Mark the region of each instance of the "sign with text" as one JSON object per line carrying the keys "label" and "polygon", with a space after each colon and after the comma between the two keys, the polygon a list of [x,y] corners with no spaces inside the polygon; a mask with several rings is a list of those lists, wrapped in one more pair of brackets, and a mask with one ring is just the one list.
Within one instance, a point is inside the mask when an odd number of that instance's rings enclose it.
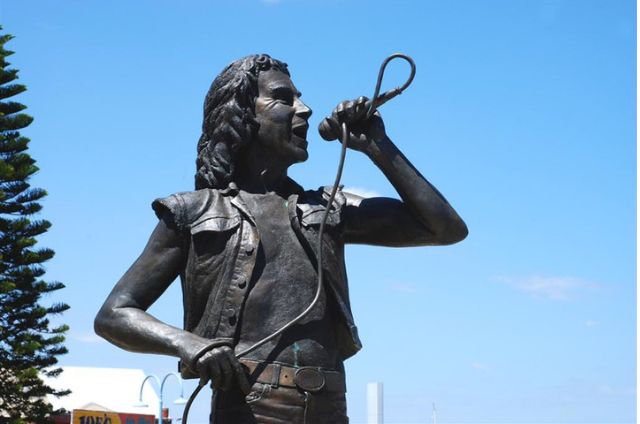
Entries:
{"label": "sign with text", "polygon": [[94,411],[90,410],[74,409],[72,413],[72,424],[155,424],[155,415],[123,413],[106,411]]}

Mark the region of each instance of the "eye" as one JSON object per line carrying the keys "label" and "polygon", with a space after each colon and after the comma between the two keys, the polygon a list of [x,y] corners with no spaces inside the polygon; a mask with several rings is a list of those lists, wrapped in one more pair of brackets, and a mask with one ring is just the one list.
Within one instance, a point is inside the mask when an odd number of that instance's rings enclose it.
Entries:
{"label": "eye", "polygon": [[291,106],[293,105],[294,97],[293,91],[285,88],[280,88],[282,89],[277,89],[273,91],[272,96],[274,99],[278,101],[288,105]]}
{"label": "eye", "polygon": [[293,104],[293,95],[280,94],[276,96],[275,95],[276,100],[280,101],[290,106],[294,105]]}

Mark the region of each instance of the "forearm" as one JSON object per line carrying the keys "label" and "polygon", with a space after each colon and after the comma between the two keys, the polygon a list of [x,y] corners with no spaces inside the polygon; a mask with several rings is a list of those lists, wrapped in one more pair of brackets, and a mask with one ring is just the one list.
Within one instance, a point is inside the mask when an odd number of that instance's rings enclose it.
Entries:
{"label": "forearm", "polygon": [[146,312],[149,308],[175,279],[184,265],[184,253],[181,248],[180,240],[175,230],[168,227],[162,219],[156,228],[142,254],[134,263],[116,285],[98,313],[94,324],[95,332],[117,346],[130,351],[163,354],[188,359],[192,351],[197,351],[210,341],[162,322]]}
{"label": "forearm", "polygon": [[135,352],[163,354],[182,358],[186,358],[208,344],[210,341],[186,331],[164,323],[139,308],[131,307],[110,307],[105,305],[96,318],[95,323],[95,332],[112,343],[124,349]]}
{"label": "forearm", "polygon": [[465,238],[468,232],[466,225],[456,212],[438,190],[430,184],[387,136],[377,141],[372,141],[365,153],[384,174],[397,191],[407,207],[418,220],[440,241],[445,244],[457,242]]}

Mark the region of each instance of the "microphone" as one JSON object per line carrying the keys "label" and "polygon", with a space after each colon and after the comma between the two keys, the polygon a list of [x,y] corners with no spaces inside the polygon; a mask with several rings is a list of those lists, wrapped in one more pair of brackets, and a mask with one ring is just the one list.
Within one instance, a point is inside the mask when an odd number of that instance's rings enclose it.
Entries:
{"label": "microphone", "polygon": [[[395,88],[380,95],[374,99],[370,99],[365,102],[363,110],[366,111],[366,119],[373,115],[377,108],[403,92],[400,88]],[[329,118],[325,118],[320,122],[318,129],[320,136],[327,141],[331,141],[339,138],[340,133],[339,130],[339,125],[335,131],[329,122]]]}
{"label": "microphone", "polygon": [[[412,58],[402,53],[395,53],[386,58],[382,64],[379,71],[375,91],[372,99],[366,101],[364,111],[366,111],[365,119],[369,119],[378,107],[402,93],[412,82],[416,71],[416,67]],[[401,86],[390,90],[378,96],[386,67],[389,62],[397,58],[405,60],[410,66],[410,74],[405,83]],[[330,122],[330,118],[325,118],[319,125],[318,130],[321,137],[327,141],[331,141],[339,138],[340,134],[340,124],[332,120],[334,123],[333,128]],[[359,119],[363,117],[362,115],[355,118]]]}

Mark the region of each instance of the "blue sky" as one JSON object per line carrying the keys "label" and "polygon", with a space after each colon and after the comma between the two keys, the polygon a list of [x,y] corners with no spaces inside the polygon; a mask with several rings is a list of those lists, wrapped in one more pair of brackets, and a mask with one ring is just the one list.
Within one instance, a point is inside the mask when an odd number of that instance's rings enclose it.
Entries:
{"label": "blue sky", "polygon": [[[68,288],[51,297],[72,305],[62,319],[71,326],[63,365],[137,367],[160,374],[176,369],[173,358],[125,353],[92,335],[92,318],[113,285],[140,252],[156,221],[149,205],[152,199],[192,188],[196,143],[200,133],[202,100],[211,81],[226,64],[246,54],[264,52],[286,61],[305,102],[313,109],[312,128],[342,99],[371,95],[380,61],[397,50],[414,57],[418,70],[414,84],[403,95],[381,108],[389,136],[454,206],[469,225],[470,237],[455,246],[406,249],[348,247],[347,257],[353,307],[365,348],[347,363],[349,412],[353,423],[365,422],[366,382],[384,381],[386,423],[428,423],[434,402],[440,423],[632,423],[636,417],[636,142],[636,7],[633,1],[560,0],[410,1],[319,0],[155,1],[0,1],[0,22],[14,36],[12,61],[29,90],[19,98],[36,120],[24,133],[32,139],[31,152],[42,169],[32,182],[50,191],[42,215],[55,225],[40,241],[58,253],[48,266],[48,279],[64,281]],[[309,162],[292,167],[290,175],[308,189],[332,183],[339,148],[310,131]],[[390,184],[364,156],[349,152],[343,184],[385,196],[396,196]],[[151,310],[159,317],[178,326],[181,322],[180,291],[175,284]],[[191,423],[206,422],[209,400],[203,394],[195,405]],[[385,82],[388,88],[404,80],[405,66],[393,63]]]}

